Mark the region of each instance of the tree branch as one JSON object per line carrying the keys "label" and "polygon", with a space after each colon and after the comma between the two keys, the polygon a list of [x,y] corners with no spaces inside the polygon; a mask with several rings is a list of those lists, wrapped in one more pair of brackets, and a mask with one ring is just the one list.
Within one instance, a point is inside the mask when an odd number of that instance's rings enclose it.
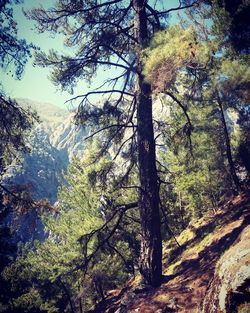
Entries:
{"label": "tree branch", "polygon": [[72,15],[76,13],[84,13],[92,11],[100,8],[103,7],[118,3],[124,0],[112,0],[114,1],[109,1],[101,3],[85,9],[79,9],[68,11],[70,10],[50,10],[51,13],[57,13],[55,14],[66,12],[64,13],[68,13],[67,15],[63,15],[63,14],[59,17],[63,17]]}
{"label": "tree branch", "polygon": [[162,213],[164,217],[164,222],[166,225],[170,235],[171,236],[173,237],[175,241],[179,248],[181,248],[181,246],[177,240],[172,230],[169,225],[168,220],[168,219],[164,210],[163,207],[161,200],[160,201],[160,206]]}
{"label": "tree branch", "polygon": [[181,102],[181,101],[174,96],[171,92],[166,92],[165,94],[169,96],[179,105],[183,112],[187,120],[188,124],[188,131],[187,133],[190,147],[190,151],[192,158],[193,156],[193,148],[191,138],[191,133],[193,129],[193,127],[186,108]]}
{"label": "tree branch", "polygon": [[170,10],[160,11],[154,10],[155,12],[147,16],[151,16],[157,14],[159,16],[167,14],[171,12],[185,9],[193,7],[197,7],[199,4],[199,2],[197,1],[195,1],[189,5],[185,5],[183,6],[181,5],[181,1],[179,1],[180,5],[177,7],[169,9]]}
{"label": "tree branch", "polygon": [[[118,156],[120,153],[125,144],[131,140],[135,137],[136,131],[134,131],[132,135],[121,144],[118,150],[112,160],[114,161]],[[132,127],[134,127],[133,125]]]}
{"label": "tree branch", "polygon": [[99,129],[90,135],[84,138],[84,140],[87,140],[91,138],[97,134],[105,130],[115,127],[119,128],[119,130],[123,128],[134,128],[134,126],[130,126],[125,124],[112,124],[114,125],[109,125],[104,127],[100,129]]}
{"label": "tree branch", "polygon": [[[79,95],[70,99],[65,102],[65,103],[73,101],[80,98],[87,98],[92,95],[99,94],[100,94],[117,93],[126,95],[134,98],[136,96],[133,94],[125,91],[117,90],[119,89],[116,89],[112,90],[95,90],[82,95]],[[81,100],[84,101],[84,100],[85,99]]]}
{"label": "tree branch", "polygon": [[146,4],[146,8],[151,12],[151,15],[148,15],[148,17],[151,16],[153,16],[156,22],[156,30],[159,30],[160,28],[160,22],[159,17],[156,10],[155,10],[148,4]]}
{"label": "tree branch", "polygon": [[25,199],[17,195],[1,184],[0,183],[0,188],[2,188],[5,192],[13,197],[17,200],[26,205],[30,205],[29,206],[34,208],[35,206],[35,208],[39,205],[31,199]]}
{"label": "tree branch", "polygon": [[[85,269],[85,274],[86,274],[88,267],[88,265],[93,258],[96,254],[109,240],[113,235],[118,227],[122,219],[125,212],[130,209],[134,208],[138,206],[138,202],[132,202],[132,203],[121,205],[116,208],[114,212],[108,220],[99,228],[79,238],[78,240],[82,245],[83,243],[84,264],[82,265],[78,268],[75,270],[83,268]],[[89,255],[87,255],[88,244],[95,234],[99,233],[109,226],[108,225],[113,221],[113,220],[118,214],[118,218],[115,224],[108,234],[97,246],[93,252]]]}
{"label": "tree branch", "polygon": [[[110,244],[109,240],[107,240],[107,244],[109,248],[110,247],[113,251],[114,250],[117,255],[121,258],[126,267],[129,272],[131,272],[131,269],[128,263],[125,258],[117,248]],[[134,272],[134,270],[132,267],[132,272]]]}

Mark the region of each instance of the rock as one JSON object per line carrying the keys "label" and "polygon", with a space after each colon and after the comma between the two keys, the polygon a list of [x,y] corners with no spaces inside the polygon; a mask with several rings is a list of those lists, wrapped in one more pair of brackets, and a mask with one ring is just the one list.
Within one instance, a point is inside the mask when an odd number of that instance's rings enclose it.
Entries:
{"label": "rock", "polygon": [[202,312],[205,313],[229,313],[237,311],[238,306],[246,302],[249,303],[250,295],[249,289],[250,283],[250,226],[247,226],[239,236],[236,243],[225,252],[217,263],[216,270],[213,278],[208,289],[203,303]]}
{"label": "rock", "polygon": [[[65,182],[64,175],[71,159],[75,156],[82,157],[85,143],[83,139],[87,134],[86,128],[82,127],[77,127],[73,122],[73,114],[64,109],[55,106],[51,104],[35,102],[27,99],[17,99],[18,103],[24,107],[29,107],[37,111],[40,121],[34,126],[27,139],[27,144],[30,148],[30,153],[20,154],[7,169],[2,182],[10,190],[19,188],[29,191],[34,200],[47,199],[52,204],[56,204],[58,187]],[[45,239],[44,226],[40,218],[36,211],[33,209],[21,216],[16,214],[13,210],[9,210],[5,219],[1,221],[3,226],[9,227],[13,242],[17,243],[21,240],[22,244],[36,239],[40,241]]]}
{"label": "rock", "polygon": [[28,184],[33,188],[31,190],[33,199],[40,199],[47,198],[51,204],[57,202],[57,189],[64,181],[63,175],[66,171],[70,160],[75,156],[82,157],[85,143],[83,139],[87,134],[86,128],[82,127],[77,127],[73,122],[73,114],[64,109],[62,109],[51,104],[43,103],[38,103],[25,99],[19,99],[18,103],[25,107],[29,106],[38,112],[41,122],[35,126],[27,139],[28,144],[31,148],[31,152],[19,156],[20,161],[14,161],[8,168],[4,177],[4,183],[8,186],[11,184],[17,185]]}

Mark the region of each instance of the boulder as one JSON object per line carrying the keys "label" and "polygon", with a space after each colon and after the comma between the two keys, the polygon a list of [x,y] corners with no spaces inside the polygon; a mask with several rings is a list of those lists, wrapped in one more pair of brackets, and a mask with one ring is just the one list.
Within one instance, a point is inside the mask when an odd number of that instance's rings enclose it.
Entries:
{"label": "boulder", "polygon": [[215,272],[206,293],[203,303],[202,312],[205,313],[226,313],[239,312],[246,306],[250,307],[250,226],[246,226],[237,239],[234,245],[229,248],[221,257],[217,263]]}

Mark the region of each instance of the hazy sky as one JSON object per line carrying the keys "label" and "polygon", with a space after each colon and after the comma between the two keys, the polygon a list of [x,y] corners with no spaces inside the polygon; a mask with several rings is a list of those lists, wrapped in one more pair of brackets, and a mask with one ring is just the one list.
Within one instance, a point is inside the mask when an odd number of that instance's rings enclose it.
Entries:
{"label": "hazy sky", "polygon": [[[49,102],[59,105],[63,103],[67,99],[68,95],[56,92],[55,88],[48,78],[49,70],[43,68],[33,67],[33,59],[30,59],[26,65],[24,73],[21,80],[17,80],[12,77],[11,74],[1,71],[1,80],[4,88],[8,95],[14,98],[20,97],[27,98],[34,100]],[[14,11],[14,16],[18,24],[18,37],[24,38],[29,42],[33,42],[42,48],[42,49],[50,47],[60,47],[60,40],[56,40],[56,46],[55,43],[55,39],[49,38],[47,34],[36,34],[34,30],[34,26],[33,22],[26,19],[23,14],[22,10],[23,8],[27,9],[38,5],[42,1],[35,0],[31,1],[29,0],[25,0],[23,4],[15,6]]]}
{"label": "hazy sky", "polygon": [[[49,69],[37,67],[33,67],[33,59],[30,59],[26,65],[24,73],[21,80],[17,80],[0,69],[1,81],[5,90],[10,97],[17,98],[28,98],[33,100],[52,103],[59,106],[65,106],[64,102],[72,97],[70,93],[59,91],[57,86],[56,88],[49,79]],[[34,22],[26,19],[22,11],[24,9],[29,9],[33,7],[37,7],[41,4],[44,6],[48,5],[49,6],[53,4],[53,1],[43,0],[24,0],[23,4],[14,7],[14,16],[18,24],[18,36],[27,40],[27,42],[31,42],[42,48],[42,50],[47,51],[52,48],[56,50],[63,51],[63,37],[52,38],[49,33],[38,34],[35,30]],[[80,82],[77,88],[76,88],[74,96],[85,93],[89,88],[85,82]],[[100,72],[98,76],[103,78],[103,77],[108,75],[108,72]],[[95,87],[101,83],[98,77],[94,83]],[[171,5],[175,5],[179,1],[171,0]]]}
{"label": "hazy sky", "polygon": [[[2,84],[8,95],[14,98],[20,98],[18,97],[27,98],[33,100],[52,103],[59,106],[64,106],[64,102],[73,96],[67,92],[63,92],[53,85],[49,78],[50,69],[42,68],[33,65],[34,59],[32,58],[27,63],[21,80],[17,80],[12,77],[11,73],[0,71]],[[23,13],[23,9],[29,9],[33,7],[37,7],[41,4],[44,6],[53,4],[53,1],[43,0],[24,0],[23,4],[14,7],[14,18],[16,19],[18,27],[18,37],[26,39],[28,43],[29,41],[40,47],[42,50],[47,51],[52,48],[56,50],[63,51],[64,49],[63,42],[63,38],[61,37],[52,38],[49,33],[45,33],[39,34],[36,32],[34,22],[27,19],[26,18]],[[76,90],[77,94],[83,93],[87,91],[87,86],[83,81]]]}

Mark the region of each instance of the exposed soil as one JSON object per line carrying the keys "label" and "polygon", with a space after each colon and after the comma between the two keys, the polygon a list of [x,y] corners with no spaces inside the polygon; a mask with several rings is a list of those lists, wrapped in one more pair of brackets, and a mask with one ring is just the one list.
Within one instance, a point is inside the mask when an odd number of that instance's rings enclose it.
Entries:
{"label": "exposed soil", "polygon": [[214,214],[209,216],[196,224],[192,228],[193,235],[191,239],[186,242],[182,245],[182,249],[176,247],[176,254],[173,250],[171,254],[177,256],[170,264],[166,255],[164,259],[164,280],[162,284],[159,288],[141,288],[140,290],[132,280],[125,289],[110,291],[109,295],[105,301],[99,304],[93,312],[106,312],[111,313],[116,311],[122,304],[126,304],[127,312],[146,313],[169,312],[188,313],[186,312],[198,313],[202,313],[202,304],[208,289],[213,280],[215,271],[216,263],[227,249],[238,242],[242,232],[250,223],[250,197],[249,193],[243,193],[229,201]]}

